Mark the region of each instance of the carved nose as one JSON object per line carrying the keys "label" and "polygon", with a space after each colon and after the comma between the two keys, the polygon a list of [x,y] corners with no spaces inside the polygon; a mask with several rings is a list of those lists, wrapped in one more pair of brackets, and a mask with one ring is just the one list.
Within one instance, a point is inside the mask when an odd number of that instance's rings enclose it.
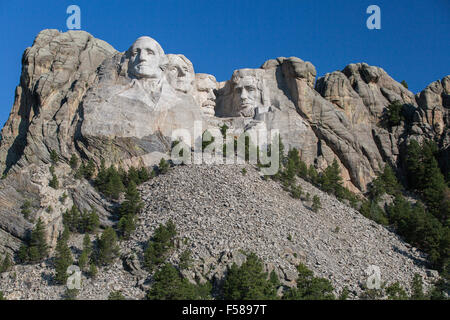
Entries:
{"label": "carved nose", "polygon": [[147,61],[148,55],[149,54],[145,53],[145,51],[141,51],[139,55],[139,60],[142,61]]}
{"label": "carved nose", "polygon": [[210,100],[214,100],[215,99],[215,95],[213,91],[214,90],[208,90],[207,98]]}

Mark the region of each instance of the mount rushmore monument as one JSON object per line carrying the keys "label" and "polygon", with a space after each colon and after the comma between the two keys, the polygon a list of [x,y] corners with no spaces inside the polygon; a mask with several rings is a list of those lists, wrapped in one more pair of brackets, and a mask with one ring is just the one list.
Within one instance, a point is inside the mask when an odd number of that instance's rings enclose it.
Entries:
{"label": "mount rushmore monument", "polygon": [[[82,31],[60,33],[55,30],[44,30],[37,36],[32,47],[24,52],[22,74],[11,115],[3,129],[0,153],[0,164],[3,174],[32,162],[48,161],[50,149],[57,150],[61,157],[68,159],[74,151],[84,158],[92,158],[98,165],[102,157],[109,163],[127,165],[152,165],[170,150],[173,130],[180,128],[191,130],[193,142],[200,135],[192,129],[196,121],[202,123],[202,131],[225,124],[237,134],[255,126],[278,131],[286,148],[297,147],[303,161],[322,170],[336,159],[340,166],[346,186],[353,191],[365,191],[368,184],[387,162],[395,167],[401,145],[412,135],[425,135],[436,140],[442,149],[448,149],[447,109],[450,80],[449,76],[432,84],[416,96],[390,77],[383,69],[362,63],[350,64],[341,71],[331,72],[316,80],[316,69],[312,64],[295,57],[287,58],[281,57],[267,61],[258,69],[242,69],[232,72],[230,80],[218,83],[213,75],[195,73],[194,65],[183,54],[166,54],[158,42],[149,37],[139,37],[126,52],[118,52],[106,43]],[[397,128],[392,132],[379,126],[384,110],[394,100],[411,106],[412,129],[405,133],[405,128]]]}
{"label": "mount rushmore monument", "polygon": [[[16,251],[33,224],[22,217],[19,206],[26,199],[35,199],[38,209],[37,216],[42,218],[54,246],[62,224],[61,213],[74,203],[81,208],[96,208],[103,225],[108,225],[108,208],[93,187],[86,183],[68,184],[56,191],[48,187],[50,154],[54,149],[62,163],[68,164],[73,154],[84,161],[92,160],[98,169],[103,159],[107,166],[138,167],[156,165],[162,157],[169,157],[175,130],[186,129],[195,144],[206,129],[214,130],[226,125],[233,136],[259,129],[278,131],[286,150],[297,147],[301,160],[321,171],[337,160],[345,186],[355,193],[366,193],[368,185],[387,164],[400,171],[399,158],[409,139],[433,139],[443,155],[443,164],[448,163],[449,138],[450,75],[434,82],[416,96],[380,68],[362,63],[355,63],[316,79],[317,73],[313,64],[296,57],[279,57],[264,62],[260,68],[230,70],[230,80],[218,82],[213,75],[195,72],[195,66],[183,54],[166,54],[157,41],[147,36],[137,38],[125,52],[119,52],[107,43],[83,31],[72,31],[42,30],[23,55],[20,82],[16,89],[11,113],[0,134],[0,168],[4,178],[0,182],[0,250]],[[397,101],[406,107],[408,122],[391,129],[381,125],[387,106]],[[56,175],[65,176],[70,168],[56,167]],[[64,204],[57,201],[64,191],[70,199]],[[196,130],[196,124],[201,124],[202,131]],[[51,204],[53,212],[46,210]]]}

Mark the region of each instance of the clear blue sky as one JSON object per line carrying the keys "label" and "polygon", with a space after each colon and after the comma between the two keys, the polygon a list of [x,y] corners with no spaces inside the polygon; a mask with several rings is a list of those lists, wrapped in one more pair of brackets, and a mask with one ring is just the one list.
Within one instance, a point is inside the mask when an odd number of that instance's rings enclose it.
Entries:
{"label": "clear blue sky", "polygon": [[[220,81],[227,80],[235,69],[247,67],[257,69],[265,60],[281,56],[297,56],[314,64],[319,76],[335,70],[341,70],[349,63],[363,62],[382,67],[397,81],[405,80],[415,94],[431,82],[450,74],[450,0],[417,1],[413,0],[344,0],[339,1],[295,0],[250,1],[242,0],[197,0],[185,1],[163,0],[138,1],[62,0],[53,1],[27,0],[7,1],[1,0],[0,7],[1,38],[2,48],[0,52],[1,69],[0,88],[0,127],[6,121],[13,103],[14,91],[20,77],[22,52],[31,44],[40,30],[50,28],[66,31],[66,9],[71,3],[81,7],[81,28],[96,37],[106,41],[118,50],[123,52],[138,36],[148,35],[156,39],[167,53],[183,53],[193,62],[196,72],[212,73]],[[381,9],[381,30],[367,30],[366,25],[366,7],[376,3]]]}

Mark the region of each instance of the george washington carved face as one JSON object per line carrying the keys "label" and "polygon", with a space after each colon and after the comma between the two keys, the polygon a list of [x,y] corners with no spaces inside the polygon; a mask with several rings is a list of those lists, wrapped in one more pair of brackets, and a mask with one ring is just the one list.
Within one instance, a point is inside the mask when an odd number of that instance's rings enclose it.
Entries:
{"label": "george washington carved face", "polygon": [[137,39],[128,50],[129,61],[128,68],[129,74],[139,79],[143,78],[156,79],[161,78],[162,69],[161,68],[165,58],[164,52],[160,45],[153,39],[146,36],[144,36]]}

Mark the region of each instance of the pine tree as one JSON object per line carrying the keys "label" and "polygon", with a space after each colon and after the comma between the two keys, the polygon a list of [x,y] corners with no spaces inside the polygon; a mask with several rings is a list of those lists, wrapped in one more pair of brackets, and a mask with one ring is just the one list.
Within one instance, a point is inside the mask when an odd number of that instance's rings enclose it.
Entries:
{"label": "pine tree", "polygon": [[318,185],[319,183],[319,175],[317,171],[313,165],[311,164],[308,169],[308,178],[311,183],[315,185]]}
{"label": "pine tree", "polygon": [[72,289],[66,288],[66,291],[64,295],[64,299],[67,300],[76,300],[77,297],[79,293],[79,290],[74,288],[75,289]]}
{"label": "pine tree", "polygon": [[320,198],[316,195],[314,195],[313,200],[312,209],[314,212],[318,212],[321,208]]}
{"label": "pine tree", "polygon": [[424,161],[425,174],[423,178],[423,184],[422,188],[423,198],[426,204],[429,211],[437,218],[443,223],[445,223],[447,217],[440,217],[441,209],[441,203],[444,198],[444,193],[447,188],[444,177],[440,170],[437,162],[432,154],[426,157]]}
{"label": "pine tree", "polygon": [[143,167],[142,166],[138,172],[139,179],[140,183],[142,183],[148,181],[150,178],[149,172],[148,172],[147,168]]}
{"label": "pine tree", "polygon": [[70,231],[68,227],[66,226],[64,226],[63,233],[61,235],[61,239],[67,243],[70,237]]}
{"label": "pine tree", "polygon": [[394,195],[401,191],[401,187],[399,183],[391,166],[387,164],[386,164],[382,173],[381,178],[383,182],[384,188],[387,194]]}
{"label": "pine tree", "polygon": [[84,164],[85,163],[81,163],[81,164],[76,172],[74,177],[77,179],[82,179],[85,175],[86,168]]}
{"label": "pine tree", "polygon": [[78,209],[75,205],[73,205],[70,210],[66,210],[66,211],[63,215],[63,224],[68,227],[71,232],[77,232],[82,224],[82,218],[80,213]]}
{"label": "pine tree", "polygon": [[308,269],[305,265],[299,264],[297,267],[298,274],[297,283],[297,288],[290,288],[283,297],[283,299],[290,300],[334,300],[333,287],[328,279],[315,277],[312,271]]}
{"label": "pine tree", "polygon": [[21,263],[25,263],[29,261],[28,246],[25,244],[21,244],[21,245],[18,252],[18,257]]}
{"label": "pine tree", "polygon": [[108,300],[126,300],[122,293],[119,291],[114,291],[110,292],[109,297],[108,295]]}
{"label": "pine tree", "polygon": [[136,187],[136,183],[132,180],[129,184],[127,188],[127,191],[125,196],[125,200],[122,204],[120,208],[120,210],[121,216],[130,215],[135,215],[142,209],[144,204],[143,203],[141,199],[140,195]]}
{"label": "pine tree", "polygon": [[122,168],[124,167],[119,166],[117,171],[121,180],[123,185],[125,185],[125,184],[127,180],[127,172]]}
{"label": "pine tree", "polygon": [[46,242],[46,238],[44,226],[42,220],[39,218],[35,227],[31,234],[30,240],[29,251],[29,257],[32,262],[38,262],[44,259],[48,254],[48,246]]}
{"label": "pine tree", "polygon": [[399,282],[396,282],[387,287],[385,291],[387,295],[389,300],[408,300],[408,296],[406,292],[402,287]]}
{"label": "pine tree", "polygon": [[169,167],[169,163],[163,158],[161,158],[161,159],[158,166],[158,170],[159,174],[164,174],[168,172]]}
{"label": "pine tree", "polygon": [[125,239],[129,239],[129,238],[136,228],[135,216],[131,215],[125,215],[120,218],[120,219],[117,226],[121,233],[122,238]]}
{"label": "pine tree", "polygon": [[59,199],[61,203],[65,204],[65,202],[67,198],[68,197],[66,192],[63,193],[63,194]]}
{"label": "pine tree", "polygon": [[73,264],[73,260],[72,256],[71,251],[67,244],[67,240],[63,237],[60,237],[57,242],[56,251],[55,264],[56,274],[55,279],[61,284],[66,284],[68,276],[67,271],[68,267]]}
{"label": "pine tree", "polygon": [[302,185],[297,185],[291,184],[290,188],[290,192],[291,196],[295,199],[300,199],[303,193],[301,186]]}
{"label": "pine tree", "polygon": [[100,168],[94,183],[98,190],[104,192],[105,186],[107,182],[108,178],[108,171],[106,170],[104,158],[103,160],[102,158]]}
{"label": "pine tree", "polygon": [[90,264],[89,272],[89,276],[94,279],[94,277],[95,279],[98,273],[98,270],[95,264],[93,263]]}
{"label": "pine tree", "polygon": [[56,175],[54,174],[53,173],[52,178],[49,182],[49,186],[53,188],[54,189],[58,189],[59,187],[59,182]]}
{"label": "pine tree", "polygon": [[86,252],[84,251],[83,250],[78,260],[78,265],[80,269],[80,270],[85,271],[87,266],[89,265],[89,258]]}
{"label": "pine tree", "polygon": [[283,179],[284,180],[289,183],[291,183],[294,181],[296,174],[296,167],[295,163],[293,159],[288,158],[288,161],[285,169],[282,175]]}
{"label": "pine tree", "polygon": [[92,246],[90,238],[88,234],[85,234],[84,238],[83,239],[83,250],[81,254],[79,259],[78,264],[81,270],[85,271],[87,267],[89,264],[90,258],[92,251]]}
{"label": "pine tree", "polygon": [[414,276],[412,283],[411,289],[412,291],[411,300],[424,300],[426,299],[426,295],[424,294],[423,287],[423,283],[422,278],[417,272]]}
{"label": "pine tree", "polygon": [[70,159],[69,164],[72,169],[72,170],[76,170],[78,165],[78,159],[75,154],[72,154],[71,158]]}
{"label": "pine tree", "polygon": [[170,264],[166,263],[160,270],[156,272],[153,278],[154,282],[146,297],[150,300],[193,300],[203,298],[198,293],[196,286],[192,284],[186,279],[181,276],[176,268]]}
{"label": "pine tree", "polygon": [[97,264],[101,266],[102,265],[107,265],[113,262],[117,256],[119,252],[119,248],[117,242],[117,237],[116,233],[112,227],[107,227],[102,234],[100,239],[98,239],[98,247]]}
{"label": "pine tree", "polygon": [[84,177],[89,180],[92,179],[93,176],[95,172],[95,165],[92,159],[89,159],[89,160],[85,168],[84,173]]}
{"label": "pine tree", "polygon": [[170,220],[164,225],[160,224],[155,231],[153,237],[149,241],[147,247],[144,252],[144,264],[149,272],[153,272],[154,268],[164,262],[165,259],[168,252],[174,245],[174,239],[176,235],[176,228],[173,222]]}
{"label": "pine tree", "polygon": [[298,175],[303,179],[307,179],[308,177],[308,168],[305,162],[301,160],[300,159],[298,170]]}
{"label": "pine tree", "polygon": [[123,192],[125,188],[124,187],[120,173],[112,166],[108,169],[108,176],[107,181],[104,192],[106,196],[110,197],[117,200],[119,197],[121,192]]}
{"label": "pine tree", "polygon": [[398,126],[401,122],[405,120],[403,114],[403,106],[400,101],[396,101],[392,103],[386,108],[385,119],[385,121],[389,127]]}
{"label": "pine tree", "polygon": [[180,256],[179,266],[180,270],[185,270],[189,268],[191,264],[192,260],[191,255],[191,251],[188,249],[184,250]]}
{"label": "pine tree", "polygon": [[92,210],[91,210],[88,216],[88,220],[87,222],[86,229],[85,227],[86,232],[92,233],[96,231],[99,228],[100,224],[100,220],[98,215],[95,209],[94,209]]}
{"label": "pine tree", "polygon": [[0,266],[0,273],[10,271],[8,270],[12,267],[13,263],[11,259],[11,257],[9,253],[6,253],[6,254]]}
{"label": "pine tree", "polygon": [[442,207],[448,187],[445,182],[445,179],[439,168],[436,158],[437,151],[437,147],[433,141],[426,141],[420,146],[418,142],[412,139],[407,148],[406,160],[405,161],[407,172],[409,187],[414,190],[420,193],[428,209],[440,222],[445,224],[448,217],[448,209]]}
{"label": "pine tree", "polygon": [[379,197],[386,193],[386,191],[384,183],[381,177],[382,176],[379,176],[370,183],[368,187],[368,191],[369,197],[371,200],[375,200],[379,199]]}
{"label": "pine tree", "polygon": [[54,164],[58,162],[58,158],[59,158],[57,153],[56,151],[52,149],[50,152],[50,158],[52,162],[53,164],[54,162]]}
{"label": "pine tree", "polygon": [[370,219],[380,224],[384,225],[388,225],[389,221],[384,211],[380,207],[377,203],[375,198],[375,200],[368,200],[363,202],[359,210],[361,214]]}
{"label": "pine tree", "polygon": [[276,288],[274,284],[274,279],[270,280],[269,281],[267,273],[263,271],[263,263],[254,253],[250,253],[247,257],[246,261],[239,267],[234,263],[229,270],[223,284],[223,298],[227,300],[263,300],[276,299]]}
{"label": "pine tree", "polygon": [[408,182],[410,189],[420,189],[424,176],[424,168],[422,164],[421,157],[422,152],[421,148],[419,144],[416,140],[411,140],[407,147],[406,158],[406,165]]}
{"label": "pine tree", "polygon": [[24,218],[28,220],[30,218],[31,212],[31,204],[30,200],[26,199],[21,207],[21,213],[23,214]]}
{"label": "pine tree", "polygon": [[401,83],[406,89],[408,89],[408,85],[406,81],[404,80],[402,80]]}
{"label": "pine tree", "polygon": [[38,248],[34,246],[30,246],[29,248],[28,246],[28,258],[30,263],[36,263],[42,260]]}
{"label": "pine tree", "polygon": [[340,175],[340,168],[338,163],[336,159],[334,159],[332,165],[327,167],[322,175],[321,179],[321,186],[323,191],[337,195],[341,190],[342,179]]}
{"label": "pine tree", "polygon": [[140,184],[139,174],[137,170],[132,166],[131,166],[128,171],[127,176],[127,181],[125,185],[128,187],[128,185],[132,182],[136,185]]}

